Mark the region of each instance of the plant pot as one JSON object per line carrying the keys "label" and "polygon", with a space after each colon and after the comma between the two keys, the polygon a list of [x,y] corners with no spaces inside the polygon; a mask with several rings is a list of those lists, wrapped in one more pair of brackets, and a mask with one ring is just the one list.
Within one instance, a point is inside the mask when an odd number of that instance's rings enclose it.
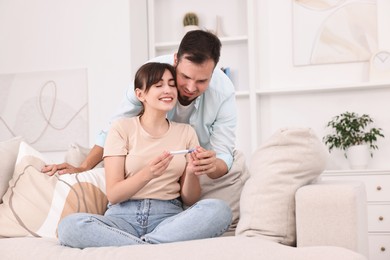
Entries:
{"label": "plant pot", "polygon": [[369,146],[367,145],[356,145],[348,148],[347,153],[346,151],[349,164],[351,169],[357,169],[355,170],[362,169],[366,169],[368,165],[370,157],[370,153]]}
{"label": "plant pot", "polygon": [[188,25],[183,27],[184,29],[184,34],[185,34],[190,31],[197,30],[201,29],[200,28],[199,26],[195,25]]}

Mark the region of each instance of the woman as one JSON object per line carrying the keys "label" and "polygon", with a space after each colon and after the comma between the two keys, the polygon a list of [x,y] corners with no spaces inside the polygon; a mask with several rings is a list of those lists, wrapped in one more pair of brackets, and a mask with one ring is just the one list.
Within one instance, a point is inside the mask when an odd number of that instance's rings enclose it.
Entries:
{"label": "woman", "polygon": [[[199,144],[195,131],[190,125],[172,122],[166,119],[167,112],[172,109],[177,101],[177,92],[174,68],[170,65],[162,63],[147,63],[137,70],[134,82],[135,95],[142,103],[143,109],[138,117],[120,119],[113,123],[108,135],[104,149],[104,160],[106,176],[106,187],[109,203],[108,208],[104,216],[84,213],[79,213],[68,216],[61,221],[58,228],[58,238],[63,245],[80,248],[102,246],[118,246],[151,243],[155,244],[214,237],[223,234],[230,224],[231,216],[230,208],[222,201],[211,199],[195,203],[200,199],[201,191],[198,176],[203,172],[195,172],[195,167],[193,163],[196,159],[196,154],[205,151]],[[184,211],[183,204],[191,207]],[[211,211],[208,203],[213,205]]]}

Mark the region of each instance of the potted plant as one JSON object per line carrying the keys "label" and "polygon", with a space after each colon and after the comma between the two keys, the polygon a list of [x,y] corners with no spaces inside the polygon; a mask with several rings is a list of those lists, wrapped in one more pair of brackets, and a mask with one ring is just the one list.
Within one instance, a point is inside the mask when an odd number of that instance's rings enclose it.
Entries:
{"label": "potted plant", "polygon": [[185,33],[192,30],[197,30],[199,29],[198,22],[199,24],[199,20],[197,14],[193,12],[189,12],[187,13],[186,13],[183,19],[183,24]]}
{"label": "potted plant", "polygon": [[[368,126],[373,123],[373,119],[368,115],[364,113],[361,117],[359,114],[352,112],[345,112],[334,117],[327,123],[326,127],[331,128],[333,132],[323,137],[323,141],[327,145],[330,152],[335,148],[343,150],[345,157],[349,160],[351,168],[355,169],[360,168],[364,168],[367,166],[369,156],[373,157],[373,150],[378,149],[376,143],[378,138],[380,137],[384,138],[381,128],[371,128],[367,129]],[[357,162],[353,162],[356,157]],[[365,152],[365,156],[361,154]],[[358,155],[355,154],[359,151]]]}

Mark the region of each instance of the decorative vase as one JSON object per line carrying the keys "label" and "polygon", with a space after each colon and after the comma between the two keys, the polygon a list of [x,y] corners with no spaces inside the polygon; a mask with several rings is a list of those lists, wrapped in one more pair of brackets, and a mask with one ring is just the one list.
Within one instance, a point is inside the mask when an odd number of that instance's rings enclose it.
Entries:
{"label": "decorative vase", "polygon": [[358,145],[352,146],[347,149],[347,158],[351,169],[357,169],[355,170],[362,169],[366,169],[368,165],[370,157],[370,153],[369,146],[364,144],[362,145]]}
{"label": "decorative vase", "polygon": [[215,33],[218,37],[222,37],[226,36],[222,28],[222,21],[220,16],[216,16],[216,26]]}

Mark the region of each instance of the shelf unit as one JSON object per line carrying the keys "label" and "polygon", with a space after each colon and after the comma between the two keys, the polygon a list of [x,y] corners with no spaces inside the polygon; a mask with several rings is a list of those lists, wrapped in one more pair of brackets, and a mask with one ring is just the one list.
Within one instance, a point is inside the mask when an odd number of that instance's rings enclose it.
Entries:
{"label": "shelf unit", "polygon": [[[182,18],[187,11],[195,11],[199,16],[200,24],[202,28],[214,29],[216,15],[222,16],[222,22],[226,36],[220,37],[223,47],[219,67],[231,67],[233,82],[236,88],[238,112],[237,147],[245,152],[249,164],[252,152],[277,129],[281,127],[298,126],[307,126],[313,128],[321,137],[323,126],[330,117],[347,110],[371,113],[379,116],[379,121],[385,122],[382,128],[386,128],[387,121],[383,116],[383,109],[373,107],[388,104],[382,97],[389,95],[390,81],[378,82],[364,82],[367,78],[367,64],[362,63],[340,64],[331,64],[302,67],[294,67],[291,63],[292,44],[291,39],[292,29],[288,23],[291,10],[284,3],[276,1],[234,0],[218,0],[203,2],[196,0],[188,0],[184,2],[180,0],[147,0],[148,38],[149,58],[175,52],[183,35]],[[381,99],[373,106],[365,102],[369,95],[371,100]],[[333,72],[339,72],[335,77],[333,82]],[[383,165],[382,158],[378,166]],[[336,82],[352,82],[341,84]]]}
{"label": "shelf unit", "polygon": [[[228,0],[215,0],[204,5],[195,0],[189,0],[184,3],[179,0],[167,0],[163,1],[153,0],[148,0],[148,29],[149,39],[148,44],[149,52],[149,59],[160,55],[174,53],[178,48],[181,39],[184,34],[182,23],[182,19],[186,12],[195,12],[199,16],[199,28],[216,31],[216,17],[219,16],[224,34],[223,36],[219,36],[222,44],[222,50],[220,62],[216,67],[229,67],[231,71],[232,80],[238,92],[249,91],[250,87],[250,67],[249,63],[252,52],[249,48],[251,39],[248,28],[249,18],[248,12],[252,10],[250,5],[252,1]],[[174,15],[167,15],[164,8],[169,8],[169,13]],[[242,21],[239,23],[234,21]]]}
{"label": "shelf unit", "polygon": [[[245,118],[245,128],[239,125],[237,131],[237,146],[247,154],[251,153],[253,148],[253,142],[245,141],[241,137],[247,137],[252,135],[252,138],[256,138],[256,128],[248,120],[253,122],[255,114],[250,112],[250,119],[248,116],[248,110],[253,111],[255,105],[253,95],[256,57],[255,53],[254,34],[255,26],[254,21],[255,17],[254,0],[215,0],[206,4],[202,4],[197,0],[189,0],[184,2],[180,0],[147,0],[148,32],[148,49],[149,59],[160,55],[174,53],[178,48],[181,38],[184,34],[182,26],[182,18],[186,12],[196,12],[199,18],[199,24],[202,29],[215,30],[216,24],[215,16],[219,16],[221,19],[224,36],[219,36],[222,44],[221,58],[217,67],[230,67],[232,77],[232,81],[237,90],[236,95],[238,106],[238,113],[241,118]],[[251,125],[251,128],[246,127]]]}

